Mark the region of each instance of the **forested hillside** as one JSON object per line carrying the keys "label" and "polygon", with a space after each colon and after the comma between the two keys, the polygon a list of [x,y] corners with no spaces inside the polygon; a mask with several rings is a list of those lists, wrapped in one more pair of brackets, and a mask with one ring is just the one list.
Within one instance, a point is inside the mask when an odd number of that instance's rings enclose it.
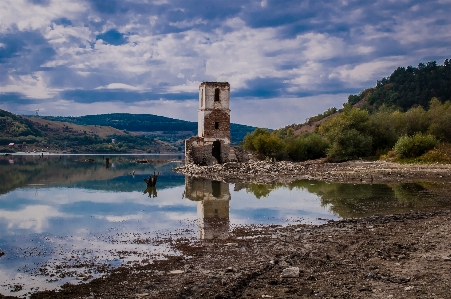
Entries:
{"label": "forested hillside", "polygon": [[[182,148],[154,138],[125,132],[108,126],[85,126],[63,122],[47,120],[40,118],[30,118],[16,115],[7,111],[0,109],[0,152],[31,151],[43,151],[77,153],[127,153],[131,152],[148,153],[159,153],[182,152]],[[10,146],[11,142],[15,145]]]}
{"label": "forested hillside", "polygon": [[[117,129],[133,132],[141,132],[164,141],[171,142],[176,142],[182,139],[196,135],[198,130],[197,123],[149,114],[138,114],[114,113],[110,114],[90,115],[77,117],[43,116],[42,118],[50,120],[59,121],[83,125],[110,126]],[[231,138],[233,144],[237,144],[242,141],[246,134],[255,130],[255,127],[231,123]]]}
{"label": "forested hillside", "polygon": [[365,89],[358,95],[350,95],[343,109],[330,108],[325,112],[311,118],[303,124],[290,126],[271,132],[259,129],[246,136],[244,143],[245,148],[253,151],[262,158],[285,159],[297,161],[321,158],[326,158],[330,161],[343,161],[365,157],[378,158],[382,156],[403,161],[434,162],[451,163],[451,63],[447,58],[442,66],[433,61],[426,64],[420,63],[418,67],[399,67],[388,77],[381,79],[374,88]]}
{"label": "forested hillside", "polygon": [[165,131],[169,132],[182,131],[197,131],[197,123],[180,120],[166,117],[149,114],[138,114],[116,113],[110,114],[89,115],[76,117],[48,116],[42,116],[42,118],[57,121],[72,123],[80,125],[87,125],[110,126],[121,130],[134,131],[143,131],[148,132]]}
{"label": "forested hillside", "polygon": [[451,61],[446,59],[443,65],[437,65],[436,61],[431,61],[425,64],[421,63],[416,67],[409,66],[407,67],[399,67],[389,76],[377,81],[377,85],[373,88],[366,89],[358,95],[350,95],[348,99],[348,103],[353,105],[364,99],[368,107],[377,108],[383,105],[398,108],[404,112],[413,107],[420,106],[427,109],[432,98],[436,98],[442,103],[451,99]]}
{"label": "forested hillside", "polygon": [[[79,153],[128,153],[132,152],[145,153],[169,153],[176,152],[180,153],[184,151],[184,139],[197,134],[197,123],[168,118],[160,116],[145,114],[129,114],[121,113],[83,116],[79,117],[58,117],[48,116],[44,117],[32,116],[25,117],[16,115],[7,111],[0,110],[0,152],[29,151],[38,150]],[[231,137],[234,144],[240,143],[246,134],[253,131],[254,127],[235,124],[231,124]],[[14,146],[7,146],[14,142]]]}

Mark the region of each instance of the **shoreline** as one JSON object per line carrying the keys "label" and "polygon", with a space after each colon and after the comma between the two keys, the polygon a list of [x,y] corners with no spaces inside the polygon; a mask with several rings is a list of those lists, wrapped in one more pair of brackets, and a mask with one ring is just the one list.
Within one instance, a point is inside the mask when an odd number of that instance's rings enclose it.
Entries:
{"label": "shoreline", "polygon": [[354,218],[328,222],[318,226],[303,224],[283,226],[250,226],[233,228],[228,238],[198,241],[189,241],[183,238],[162,240],[183,254],[144,265],[123,266],[112,271],[108,276],[80,285],[66,285],[59,291],[49,291],[32,294],[32,299],[52,298],[320,298],[448,298],[450,286],[451,244],[451,211],[429,212],[400,215],[372,216],[358,219]]}
{"label": "shoreline", "polygon": [[298,180],[316,180],[329,182],[358,183],[398,183],[423,182],[451,182],[451,164],[402,164],[384,161],[361,161],[359,160],[340,163],[325,163],[321,160],[313,160],[315,161],[297,162],[290,162],[284,161],[278,162],[254,161],[243,163],[232,163],[218,164],[211,166],[201,166],[190,164],[175,168],[174,171],[190,176],[198,177],[231,183],[254,183],[259,184],[282,183],[289,183]]}

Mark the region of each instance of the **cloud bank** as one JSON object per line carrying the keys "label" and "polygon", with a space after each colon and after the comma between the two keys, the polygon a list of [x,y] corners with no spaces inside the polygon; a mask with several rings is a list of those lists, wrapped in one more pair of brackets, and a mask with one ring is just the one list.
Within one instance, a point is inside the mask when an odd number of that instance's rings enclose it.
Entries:
{"label": "cloud bank", "polygon": [[333,106],[340,107],[347,99],[347,95],[375,85],[376,80],[389,75],[395,68],[434,60],[440,63],[451,56],[451,1],[380,0],[372,1],[293,1],[265,0],[261,1],[129,0],[3,0],[0,4],[0,108],[19,114],[32,114],[38,108],[43,115],[80,115],[118,112],[149,113],[196,121],[198,85],[203,81],[228,81],[231,85],[232,109],[232,122],[275,128],[300,122]]}

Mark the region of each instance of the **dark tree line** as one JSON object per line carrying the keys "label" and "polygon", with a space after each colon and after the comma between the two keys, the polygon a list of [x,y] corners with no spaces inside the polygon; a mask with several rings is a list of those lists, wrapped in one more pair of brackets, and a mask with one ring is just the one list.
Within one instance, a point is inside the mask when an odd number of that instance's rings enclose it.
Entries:
{"label": "dark tree line", "polygon": [[365,98],[369,107],[377,108],[383,105],[391,107],[395,107],[405,111],[413,107],[420,106],[426,109],[429,107],[429,103],[432,98],[436,98],[442,103],[451,99],[451,61],[446,59],[443,65],[437,65],[436,61],[431,61],[425,64],[421,63],[416,67],[409,66],[407,67],[399,67],[389,76],[377,81],[376,87],[367,89],[363,91],[358,95],[350,95],[348,99],[348,103],[353,105]]}

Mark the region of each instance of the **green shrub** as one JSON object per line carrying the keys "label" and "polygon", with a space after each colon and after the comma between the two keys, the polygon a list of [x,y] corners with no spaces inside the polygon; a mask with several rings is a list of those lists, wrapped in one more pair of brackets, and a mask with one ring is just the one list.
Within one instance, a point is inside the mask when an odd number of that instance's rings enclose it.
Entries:
{"label": "green shrub", "polygon": [[326,152],[329,146],[329,144],[326,139],[317,134],[306,134],[292,140],[287,143],[287,154],[290,160],[297,161],[304,161],[308,160],[321,158],[326,156]]}
{"label": "green shrub", "polygon": [[403,136],[399,138],[394,147],[397,157],[401,159],[406,158],[413,158],[418,157],[422,155],[430,150],[435,148],[438,144],[437,139],[433,135],[418,133],[414,134],[416,135],[410,136]]}
{"label": "green shrub", "polygon": [[370,155],[372,148],[372,140],[371,136],[366,135],[354,129],[349,129],[338,133],[334,138],[334,140],[327,152],[328,158],[331,161],[345,161],[368,156]]}
{"label": "green shrub", "polygon": [[253,132],[246,135],[243,142],[243,147],[248,150],[254,151],[261,157],[267,157],[271,158],[282,159],[284,155],[285,149],[285,143],[279,138],[267,130],[258,128]]}

